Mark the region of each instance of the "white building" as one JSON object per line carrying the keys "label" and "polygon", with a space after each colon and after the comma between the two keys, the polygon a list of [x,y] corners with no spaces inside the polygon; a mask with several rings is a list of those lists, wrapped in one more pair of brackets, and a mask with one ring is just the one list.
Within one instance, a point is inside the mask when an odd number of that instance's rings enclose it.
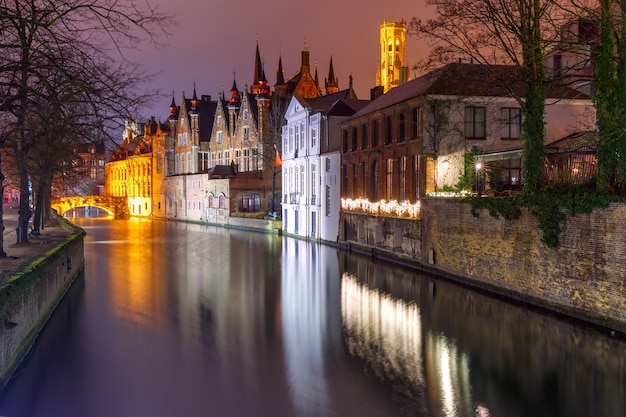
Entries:
{"label": "white building", "polygon": [[338,237],[340,202],[340,159],[341,141],[338,123],[353,114],[369,102],[357,99],[351,87],[346,90],[319,98],[307,99],[300,97],[293,97],[284,116],[287,122],[282,131],[283,230],[287,233],[304,237],[332,241],[336,241]]}

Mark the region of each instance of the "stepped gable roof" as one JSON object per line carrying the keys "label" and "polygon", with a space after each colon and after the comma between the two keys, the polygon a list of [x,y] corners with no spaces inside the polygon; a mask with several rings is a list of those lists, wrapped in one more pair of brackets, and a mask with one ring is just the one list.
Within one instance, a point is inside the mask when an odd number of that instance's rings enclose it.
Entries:
{"label": "stepped gable roof", "polygon": [[247,91],[244,93],[248,102],[250,115],[252,116],[254,124],[258,127],[258,104],[256,98],[256,96],[250,92]]}
{"label": "stepped gable roof", "polygon": [[218,101],[222,112],[223,118],[223,123],[229,128],[230,120],[228,107],[229,101],[225,99],[223,94],[219,97]]}
{"label": "stepped gable roof", "polygon": [[[520,77],[516,76],[521,69],[517,66],[507,65],[493,65],[466,63],[450,63],[392,89],[383,95],[374,100],[367,106],[355,114],[356,117],[374,112],[422,95],[449,95],[471,97],[511,97],[518,96],[522,97],[525,90],[523,83],[519,81]],[[546,90],[546,98],[559,99],[589,99],[588,95],[563,85],[551,85]]]}

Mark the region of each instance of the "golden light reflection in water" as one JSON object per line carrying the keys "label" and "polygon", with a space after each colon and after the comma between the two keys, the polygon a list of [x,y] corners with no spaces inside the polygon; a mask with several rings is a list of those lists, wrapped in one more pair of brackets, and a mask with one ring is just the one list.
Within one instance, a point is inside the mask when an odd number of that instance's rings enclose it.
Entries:
{"label": "golden light reflection in water", "polygon": [[[162,264],[164,257],[155,256],[152,245],[144,243],[153,239],[151,223],[141,222],[129,222],[128,234],[122,239],[116,240],[116,244],[108,246],[111,253],[109,257],[110,261],[108,266],[113,272],[114,279],[110,282],[111,299],[114,313],[120,317],[140,325],[154,327],[162,315],[156,314],[156,310],[164,305],[164,296],[163,291],[159,291],[159,283],[154,279],[155,271],[164,271]],[[132,244],[139,241],[143,244]]]}
{"label": "golden light reflection in water", "polygon": [[468,355],[458,349],[455,343],[442,334],[434,334],[428,331],[425,339],[427,363],[430,384],[439,391],[439,395],[432,397],[439,399],[440,404],[432,404],[434,408],[441,410],[442,415],[447,417],[472,415],[473,411]]}
{"label": "golden light reflection in water", "polygon": [[394,299],[390,295],[371,289],[357,281],[354,276],[344,273],[341,282],[341,293],[342,303],[341,311],[348,347],[351,353],[368,361],[380,378],[402,378],[408,380],[413,389],[420,391],[424,386],[424,369],[422,359],[422,322],[419,307],[413,303],[407,303]]}
{"label": "golden light reflection in water", "polygon": [[[359,282],[355,276],[344,273],[341,280],[342,318],[346,339],[350,353],[367,361],[380,379],[394,381],[394,389],[406,398],[407,408],[419,414],[451,417],[472,416],[476,415],[489,416],[489,409],[481,404],[474,406],[472,400],[469,360],[467,354],[459,349],[455,343],[443,334],[434,334],[430,331],[424,332],[422,314],[417,304],[394,298],[390,295],[378,290],[374,290]],[[430,404],[424,403],[423,398],[430,398]],[[439,391],[438,395],[429,395],[434,391]]]}

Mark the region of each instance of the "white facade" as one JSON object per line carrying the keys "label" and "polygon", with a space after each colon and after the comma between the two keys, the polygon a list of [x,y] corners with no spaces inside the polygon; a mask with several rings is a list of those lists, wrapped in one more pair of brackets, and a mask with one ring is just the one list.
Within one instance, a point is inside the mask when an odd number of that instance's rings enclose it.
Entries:
{"label": "white facade", "polygon": [[[284,116],[287,122],[282,131],[282,141],[283,226],[283,230],[287,233],[304,237],[332,241],[336,241],[338,237],[340,202],[340,155],[338,151],[334,152],[321,153],[329,147],[321,145],[328,143],[328,136],[334,134],[339,138],[337,123],[330,123],[323,109],[313,109],[309,104],[319,99],[306,100],[300,97],[293,97]],[[336,126],[332,130],[329,126]]]}

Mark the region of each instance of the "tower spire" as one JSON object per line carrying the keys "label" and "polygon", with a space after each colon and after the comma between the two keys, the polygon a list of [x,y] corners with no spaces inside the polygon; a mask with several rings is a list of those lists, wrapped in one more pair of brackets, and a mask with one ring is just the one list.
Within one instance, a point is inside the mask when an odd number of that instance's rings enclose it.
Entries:
{"label": "tower spire", "polygon": [[339,87],[337,78],[335,77],[333,63],[332,55],[331,54],[330,61],[328,77],[325,81],[325,86],[326,94],[331,94],[336,93],[339,91]]}

